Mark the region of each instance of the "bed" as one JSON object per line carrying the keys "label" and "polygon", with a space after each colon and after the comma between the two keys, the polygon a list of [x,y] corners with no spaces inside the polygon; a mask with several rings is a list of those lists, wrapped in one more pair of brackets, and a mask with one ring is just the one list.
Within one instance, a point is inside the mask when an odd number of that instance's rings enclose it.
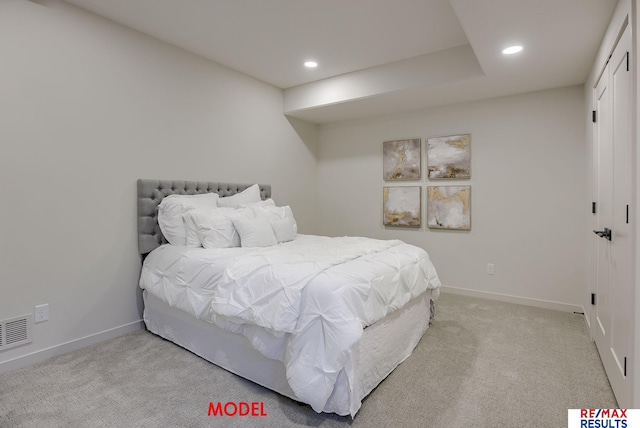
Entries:
{"label": "bed", "polygon": [[[269,185],[140,179],[138,183],[138,247],[143,260],[140,282],[144,303],[143,319],[148,330],[231,372],[295,400],[309,404],[315,411],[355,416],[364,398],[410,354],[427,330],[439,292],[440,282],[427,254],[422,249],[394,240],[383,241],[357,237],[332,238],[290,233],[293,216],[289,207],[275,207]],[[181,238],[186,245],[170,245],[162,232],[173,235],[165,221],[161,229],[158,219],[159,206],[166,219],[168,202],[176,200],[174,195],[199,195],[197,200],[216,198],[215,204],[225,204],[244,245],[220,248],[207,242],[207,231],[199,227],[211,218],[198,222],[197,214],[217,215],[222,210],[190,209],[180,216],[192,226]],[[284,227],[272,217],[268,217],[276,243],[248,247],[249,243],[263,238],[251,228],[264,220],[262,213],[283,213]],[[250,191],[262,202],[241,203]],[[236,213],[246,214],[250,221],[242,223],[243,217]]]}

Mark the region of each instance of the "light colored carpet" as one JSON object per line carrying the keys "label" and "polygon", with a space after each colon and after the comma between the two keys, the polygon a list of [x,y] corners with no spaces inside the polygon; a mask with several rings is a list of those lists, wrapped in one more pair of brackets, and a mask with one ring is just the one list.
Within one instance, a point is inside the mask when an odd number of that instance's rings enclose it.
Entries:
{"label": "light colored carpet", "polygon": [[[443,293],[439,301],[436,318],[410,358],[402,364],[367,397],[355,419],[328,414],[317,414],[307,406],[297,403],[229,373],[172,344],[144,331],[136,332],[67,354],[30,367],[0,375],[0,427],[165,427],[246,426],[275,427],[305,426],[320,427],[566,427],[568,408],[612,408],[617,406],[594,345],[589,338],[581,315]],[[207,417],[209,401],[262,401],[268,417]]]}

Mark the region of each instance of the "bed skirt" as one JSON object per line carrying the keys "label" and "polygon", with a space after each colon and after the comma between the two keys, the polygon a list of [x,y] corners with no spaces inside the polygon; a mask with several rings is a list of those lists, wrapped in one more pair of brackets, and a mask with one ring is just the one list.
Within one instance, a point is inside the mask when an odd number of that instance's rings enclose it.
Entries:
{"label": "bed skirt", "polygon": [[[333,391],[323,411],[343,415],[355,416],[361,405],[362,400],[403,361],[408,358],[428,328],[431,310],[430,305],[431,289],[406,304],[405,306],[365,329],[361,340],[354,348],[346,367],[340,372]],[[144,291],[144,320],[148,331],[175,343],[224,369],[297,401],[299,401],[287,382],[284,364],[280,361],[267,358],[254,349],[245,337],[222,329],[213,324],[202,321],[180,310],[171,307],[159,299]]]}

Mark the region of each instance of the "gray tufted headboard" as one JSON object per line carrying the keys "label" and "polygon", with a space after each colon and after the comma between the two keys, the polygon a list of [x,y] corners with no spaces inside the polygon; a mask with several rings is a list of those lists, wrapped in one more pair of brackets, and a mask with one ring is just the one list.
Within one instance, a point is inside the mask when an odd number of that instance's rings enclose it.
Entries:
{"label": "gray tufted headboard", "polygon": [[[216,193],[223,197],[230,196],[240,192],[251,186],[252,184],[183,181],[138,179],[137,184],[138,241],[139,253],[145,255],[161,245],[167,242],[160,229],[157,219],[158,206],[164,197],[173,194],[189,194]],[[262,200],[271,197],[271,186],[259,184]]]}

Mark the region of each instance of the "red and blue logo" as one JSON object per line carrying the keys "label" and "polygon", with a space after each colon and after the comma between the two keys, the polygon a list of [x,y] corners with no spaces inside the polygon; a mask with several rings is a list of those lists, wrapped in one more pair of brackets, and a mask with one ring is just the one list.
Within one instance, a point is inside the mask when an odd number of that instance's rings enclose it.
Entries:
{"label": "red and blue logo", "polygon": [[640,409],[568,409],[568,428],[629,428],[640,427]]}

